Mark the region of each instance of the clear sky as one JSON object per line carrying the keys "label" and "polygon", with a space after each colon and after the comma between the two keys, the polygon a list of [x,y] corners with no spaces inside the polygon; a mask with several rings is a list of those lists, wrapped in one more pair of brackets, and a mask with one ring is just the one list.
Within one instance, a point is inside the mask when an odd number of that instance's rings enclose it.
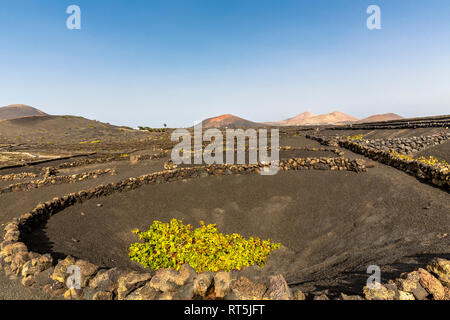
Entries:
{"label": "clear sky", "polygon": [[[161,127],[166,122],[170,127],[187,126],[204,118],[230,113],[255,121],[281,120],[308,110],[318,114],[338,110],[361,118],[377,113],[393,112],[405,116],[450,114],[450,0],[207,0],[2,0],[0,4],[0,106],[22,102],[52,114],[72,114],[120,125]],[[81,7],[81,30],[66,29],[66,8],[73,3]],[[371,3],[381,7],[381,30],[368,30],[366,9]]]}

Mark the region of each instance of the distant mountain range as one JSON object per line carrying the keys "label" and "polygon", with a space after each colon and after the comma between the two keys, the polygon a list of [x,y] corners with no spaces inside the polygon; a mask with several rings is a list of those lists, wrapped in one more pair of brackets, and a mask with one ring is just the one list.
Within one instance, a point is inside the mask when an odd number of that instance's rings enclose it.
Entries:
{"label": "distant mountain range", "polygon": [[313,125],[336,125],[356,123],[363,123],[394,120],[403,119],[401,116],[391,113],[374,115],[363,119],[359,119],[355,117],[346,114],[339,111],[334,111],[327,114],[316,115],[310,112],[305,112],[291,118],[279,121],[259,123],[250,121],[230,114],[222,115],[217,117],[209,118],[203,121],[203,128],[222,128],[226,127],[231,128],[244,128],[259,127],[267,125],[276,126],[290,126]]}
{"label": "distant mountain range", "polygon": [[334,111],[328,114],[316,115],[310,112],[302,113],[292,118],[291,118],[277,122],[270,123],[273,125],[289,126],[304,125],[313,125],[336,124],[342,124],[355,122],[359,120],[359,119],[338,111]]}
{"label": "distant mountain range", "polygon": [[[402,119],[404,118],[394,113],[378,114],[362,119],[357,118],[338,111],[334,111],[327,114],[316,115],[308,111],[287,119],[279,121],[259,123],[247,120],[230,114],[226,114],[216,117],[214,117],[203,120],[202,124],[204,129],[213,128],[250,128],[261,127],[269,125],[274,126],[290,126],[313,125],[334,125],[356,123],[364,123]],[[39,117],[48,116],[46,113],[33,107],[21,104],[16,104],[4,107],[0,107],[0,121],[30,117]]]}
{"label": "distant mountain range", "polygon": [[47,114],[37,109],[27,105],[19,104],[14,104],[16,105],[11,105],[3,107],[0,108],[0,120],[6,120],[26,117],[35,116],[46,116]]}

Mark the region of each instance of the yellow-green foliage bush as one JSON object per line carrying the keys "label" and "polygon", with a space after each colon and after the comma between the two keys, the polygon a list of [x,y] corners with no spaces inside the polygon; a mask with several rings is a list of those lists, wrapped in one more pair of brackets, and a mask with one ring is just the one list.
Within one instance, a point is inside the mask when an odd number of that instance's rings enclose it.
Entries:
{"label": "yellow-green foliage bush", "polygon": [[445,160],[439,161],[440,160],[433,156],[429,156],[429,158],[428,158],[421,156],[416,160],[432,165],[441,165],[448,166],[448,164]]}
{"label": "yellow-green foliage bush", "polygon": [[138,230],[133,231],[144,243],[135,243],[130,246],[129,255],[130,259],[154,270],[158,270],[162,268],[168,268],[177,270],[186,262],[198,272],[211,271],[224,271],[239,270],[245,266],[257,265],[262,268],[271,252],[279,248],[281,244],[271,243],[270,239],[263,241],[259,238],[244,239],[240,234],[220,234],[215,224],[206,225],[201,221],[201,226],[193,230],[191,225],[185,225],[179,220],[174,219],[167,223],[163,223],[159,221],[155,221],[148,231],[142,232]]}
{"label": "yellow-green foliage bush", "polygon": [[347,136],[346,139],[349,140],[362,140],[363,138],[363,134],[361,134],[359,135],[351,136]]}
{"label": "yellow-green foliage bush", "polygon": [[393,150],[388,151],[398,158],[411,161],[416,161],[424,163],[435,166],[446,166],[450,165],[444,160],[440,161],[436,157],[432,156],[428,156],[430,157],[428,158],[421,156],[419,158],[415,159],[413,157],[399,153]]}

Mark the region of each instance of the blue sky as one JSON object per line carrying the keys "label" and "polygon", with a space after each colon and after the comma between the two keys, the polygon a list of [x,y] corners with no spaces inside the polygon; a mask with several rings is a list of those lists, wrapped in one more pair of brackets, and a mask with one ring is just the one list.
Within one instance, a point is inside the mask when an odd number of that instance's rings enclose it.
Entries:
{"label": "blue sky", "polygon": [[[255,121],[281,120],[308,110],[318,114],[339,110],[361,118],[376,113],[394,112],[406,116],[450,114],[450,1],[446,0],[370,0],[132,0],[79,0],[2,0],[0,8],[0,105],[23,103],[37,107],[50,114],[72,114],[120,125],[161,127],[164,122],[173,127],[192,125],[195,121],[227,112]],[[73,3],[81,7],[82,30],[67,30],[66,25],[66,8]],[[381,7],[382,30],[368,30],[366,26],[367,8],[371,3]]]}

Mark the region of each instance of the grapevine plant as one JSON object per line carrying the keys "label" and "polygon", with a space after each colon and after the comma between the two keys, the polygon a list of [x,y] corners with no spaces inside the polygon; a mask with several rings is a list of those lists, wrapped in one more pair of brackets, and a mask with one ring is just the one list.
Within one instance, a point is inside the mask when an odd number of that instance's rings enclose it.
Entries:
{"label": "grapevine plant", "polygon": [[390,150],[389,152],[398,158],[410,161],[416,161],[431,165],[438,166],[449,166],[449,165],[445,160],[439,161],[440,160],[433,156],[429,156],[429,158],[428,158],[421,156],[419,158],[415,159],[413,157],[399,153],[395,152],[394,150]]}
{"label": "grapevine plant", "polygon": [[215,224],[206,225],[202,220],[199,228],[193,229],[191,225],[184,225],[181,220],[172,219],[168,224],[155,220],[148,231],[133,230],[133,233],[137,234],[142,242],[132,244],[129,249],[129,256],[131,260],[137,262],[143,266],[156,270],[167,268],[178,270],[183,264],[187,263],[198,272],[213,271],[224,271],[239,270],[245,266],[257,265],[262,268],[271,252],[279,248],[281,244],[277,243],[272,243],[270,239],[264,241],[257,237],[244,238],[238,234],[220,234]]}

